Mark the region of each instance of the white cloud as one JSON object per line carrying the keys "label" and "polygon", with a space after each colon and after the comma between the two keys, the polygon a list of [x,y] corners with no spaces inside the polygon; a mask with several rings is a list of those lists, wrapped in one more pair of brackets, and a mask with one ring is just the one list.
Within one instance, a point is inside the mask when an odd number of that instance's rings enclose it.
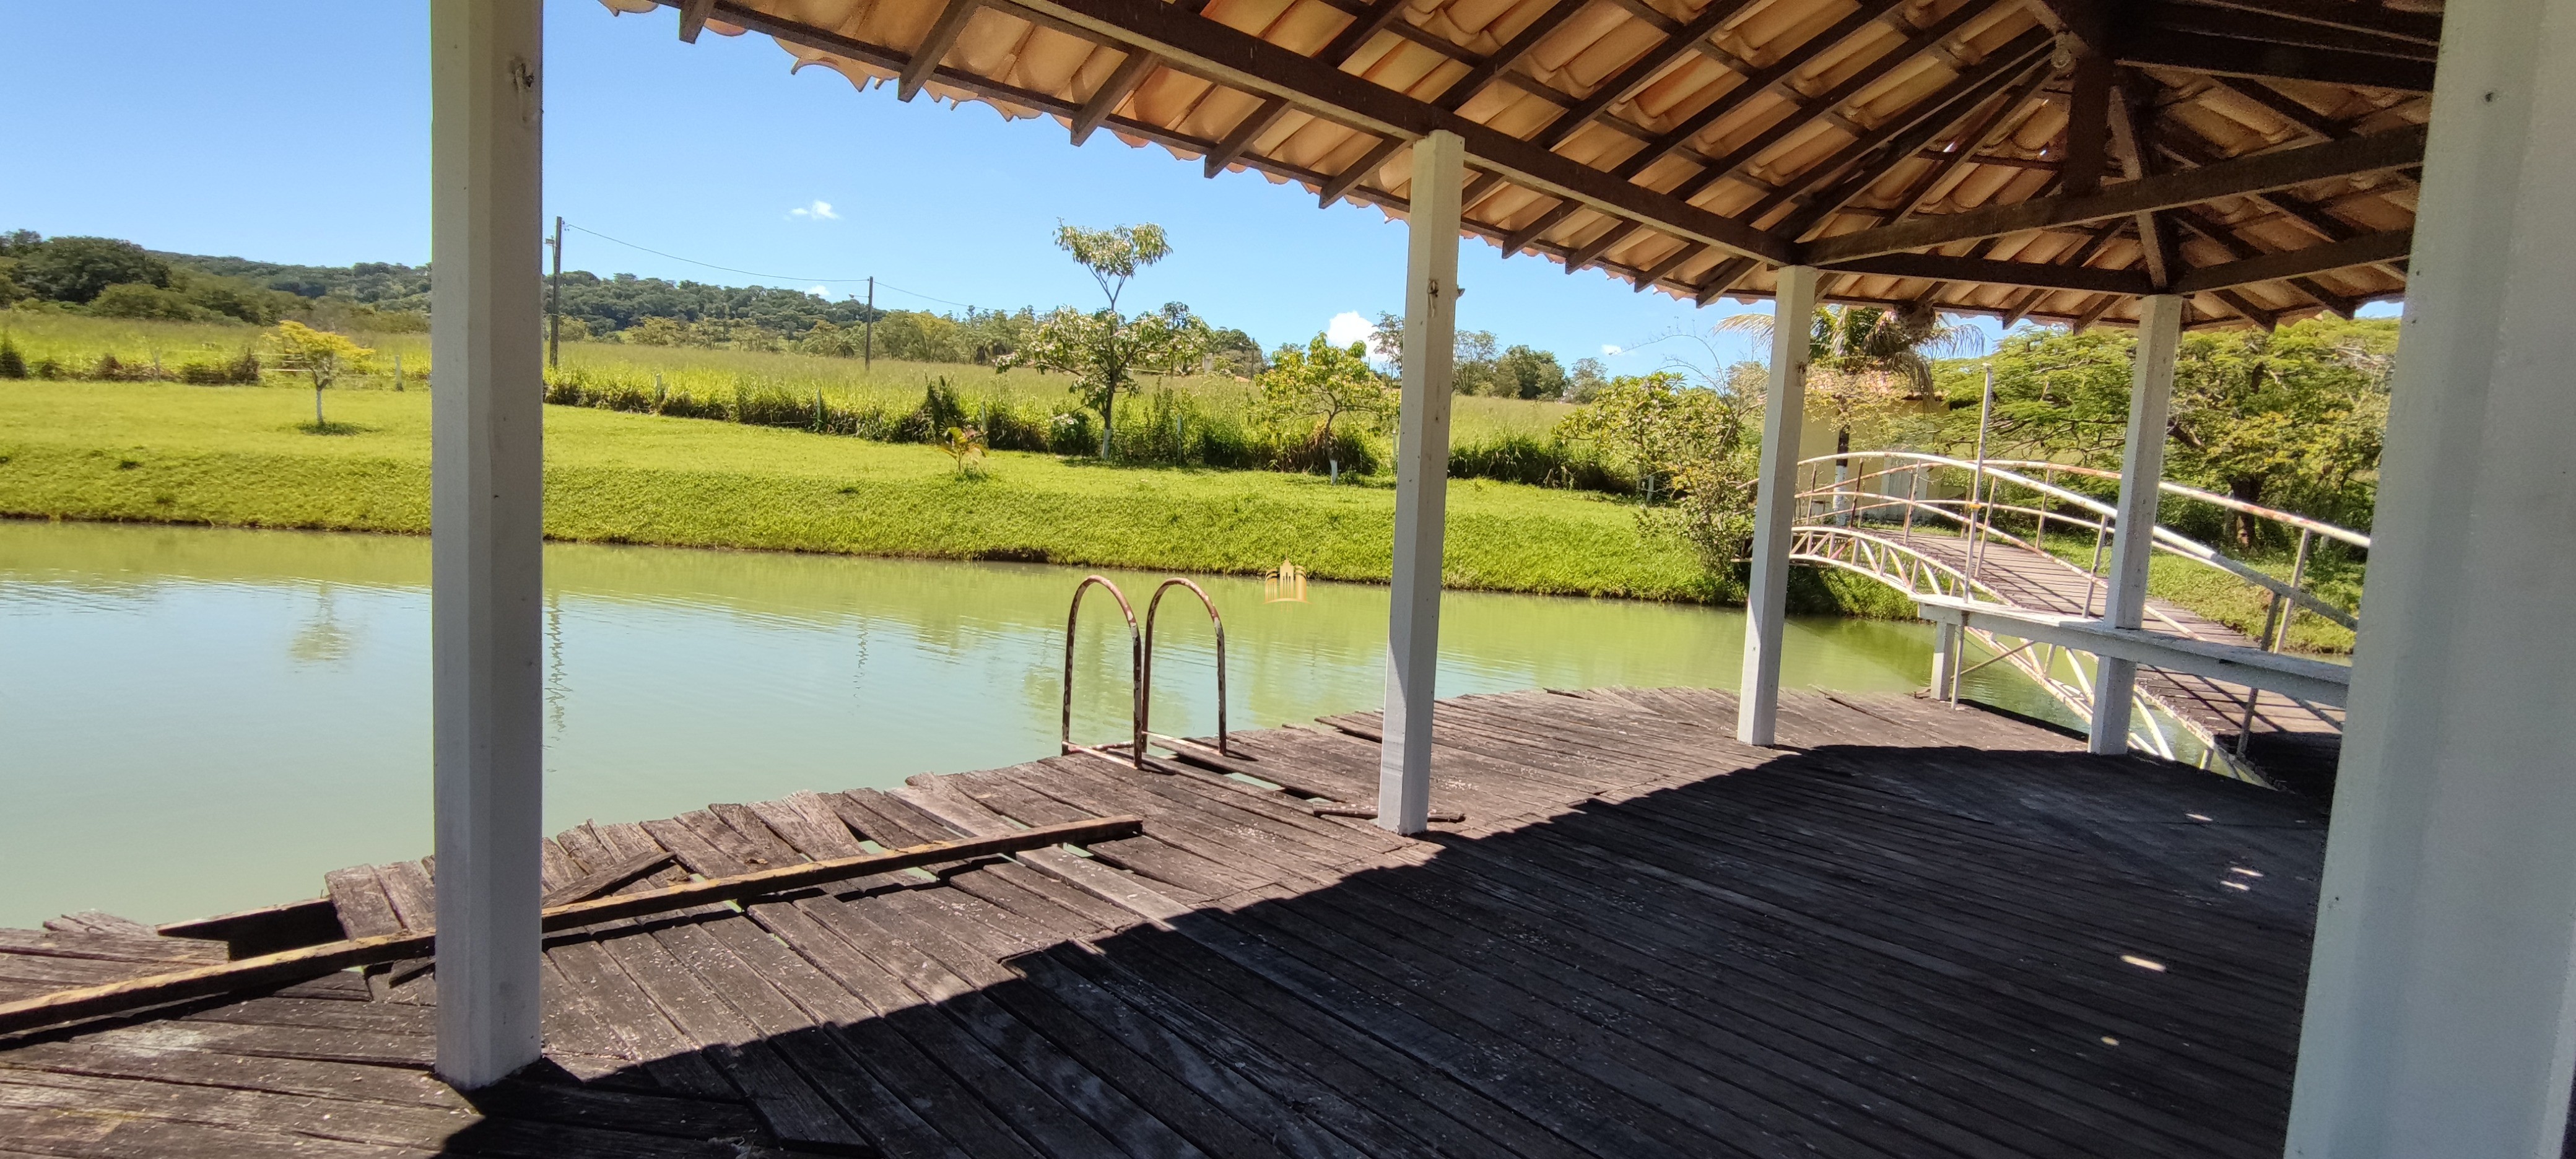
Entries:
{"label": "white cloud", "polygon": [[829,291],[827,287],[823,285],[816,285],[809,288],[807,292],[814,297],[829,298]]}
{"label": "white cloud", "polygon": [[1600,353],[1605,356],[1616,356],[1624,353],[1623,347],[1615,344],[1603,344],[1600,349]]}
{"label": "white cloud", "polygon": [[787,212],[789,217],[812,220],[836,220],[839,216],[829,202],[818,199],[805,206],[796,207]]}
{"label": "white cloud", "polygon": [[1329,321],[1326,331],[1327,340],[1335,346],[1346,347],[1355,342],[1365,341],[1374,331],[1372,322],[1355,311],[1346,311],[1336,315]]}

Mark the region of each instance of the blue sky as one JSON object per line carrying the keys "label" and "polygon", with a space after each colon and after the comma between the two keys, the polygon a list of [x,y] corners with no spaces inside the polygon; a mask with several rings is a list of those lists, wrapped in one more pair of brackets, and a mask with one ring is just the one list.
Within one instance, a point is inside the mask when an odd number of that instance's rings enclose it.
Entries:
{"label": "blue sky", "polygon": [[[591,231],[670,254],[777,277],[732,275],[573,233],[567,264],[596,271],[857,291],[850,279],[878,276],[880,306],[936,308],[1090,302],[1097,289],[1048,242],[1058,219],[1092,226],[1154,220],[1172,231],[1177,253],[1139,278],[1129,304],[1183,300],[1216,323],[1243,327],[1267,345],[1304,340],[1345,312],[1371,316],[1399,305],[1405,230],[1370,209],[1319,210],[1306,192],[1244,172],[1208,180],[1158,148],[1132,149],[1105,133],[1076,149],[1052,120],[1005,122],[987,107],[897,102],[889,89],[861,93],[827,69],[789,74],[790,58],[762,36],[677,41],[673,13],[616,17],[589,0],[549,2],[548,209]],[[177,2],[0,0],[0,100],[15,113],[0,165],[0,228],[130,237],[156,249],[322,264],[375,260],[421,263],[428,257],[426,11],[421,0],[269,0],[255,7]],[[1667,350],[1699,355],[1697,346],[1668,339],[1749,307],[1722,301],[1705,312],[1601,277],[1472,243],[1463,250],[1460,324],[1577,359],[1614,347],[1613,372],[1653,370]]]}

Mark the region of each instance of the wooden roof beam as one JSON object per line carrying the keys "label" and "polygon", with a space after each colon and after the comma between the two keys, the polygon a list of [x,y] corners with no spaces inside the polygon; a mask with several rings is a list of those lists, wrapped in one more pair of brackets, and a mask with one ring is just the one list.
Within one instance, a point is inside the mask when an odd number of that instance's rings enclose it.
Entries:
{"label": "wooden roof beam", "polygon": [[1222,85],[1285,100],[1317,115],[1369,132],[1413,139],[1444,129],[1460,134],[1475,165],[1552,196],[1579,200],[1610,215],[1646,222],[1679,236],[1777,262],[1794,256],[1794,246],[1767,233],[1661,193],[1638,186],[1436,106],[1344,72],[1333,64],[1290,50],[1199,15],[1178,11],[1162,0],[1021,0],[1021,4],[1132,50],[1141,49]]}
{"label": "wooden roof beam", "polygon": [[1695,45],[1714,34],[1724,23],[1750,4],[1752,0],[1713,0],[1696,15],[1560,115],[1530,139],[1539,147],[1552,149],[1611,106],[1651,82],[1679,58],[1694,51]]}
{"label": "wooden roof beam", "polygon": [[681,0],[676,5],[679,14],[678,37],[682,42],[695,43],[701,34],[713,10],[715,0]]}
{"label": "wooden roof beam", "polygon": [[[2174,218],[2180,225],[2228,250],[2234,260],[2247,260],[2264,256],[2269,252],[2247,240],[2228,224],[2215,218],[2204,206],[2194,206],[2175,212]],[[2333,292],[2311,277],[2302,275],[2284,279],[2286,283],[2325,309],[2347,319],[2352,318],[2358,305],[2350,298]]]}
{"label": "wooden roof beam", "polygon": [[[1799,198],[1801,208],[1776,231],[1795,239],[1849,203],[1886,175],[1886,164],[1903,158],[1947,133],[2030,69],[2046,65],[2051,39],[2043,31],[2035,29],[1999,48],[1977,65],[1958,74],[1947,86],[1867,133],[1772,192],[1741,216],[1753,222],[1780,205]],[[1852,175],[1812,197],[1800,196],[1848,171]]]}
{"label": "wooden roof beam", "polygon": [[[1881,153],[1902,158],[1961,121],[2022,72],[2045,61],[2051,38],[2044,30],[2034,30],[1998,50],[1929,99],[1916,103],[1907,115],[1896,117],[1781,187],[1743,214],[1740,220],[1753,221],[1820,182],[1860,163],[1862,173],[1811,201],[1774,232],[1793,239],[1867,189],[1883,174],[1867,166],[1866,159]],[[1752,266],[1722,262],[1695,291],[1695,299],[1704,306],[1752,271]],[[1685,261],[1698,252],[1685,250]]]}
{"label": "wooden roof beam", "polygon": [[2440,14],[2402,10],[2377,4],[2359,4],[2344,0],[2195,0],[2204,5],[2371,34],[2430,47],[2440,44],[2441,20]]}
{"label": "wooden roof beam", "polygon": [[2349,267],[2376,264],[2408,257],[2411,247],[2411,228],[2365,234],[2347,241],[2315,246],[2185,271],[2174,279],[2172,292],[2188,294],[2265,281],[2273,281]]}
{"label": "wooden roof beam", "polygon": [[[1407,0],[1379,0],[1375,6],[1356,18],[1317,54],[1314,58],[1337,68],[1400,17]],[[1204,161],[1205,176],[1214,177],[1231,165],[1256,138],[1275,124],[1289,110],[1289,102],[1283,97],[1271,97],[1241,122]]]}
{"label": "wooden roof beam", "polygon": [[2142,272],[2131,269],[2101,269],[2085,266],[1905,253],[1882,255],[1821,267],[1829,271],[1865,275],[2088,292],[2139,296],[2156,292],[2153,284]]}
{"label": "wooden roof beam", "polygon": [[2437,45],[2406,37],[2394,37],[2373,31],[2298,20],[2250,7],[2234,7],[2162,0],[2132,0],[2122,5],[2115,20],[2114,40],[2141,29],[2163,29],[2242,40],[2283,49],[2307,49],[2354,53],[2427,63],[2434,61]]}
{"label": "wooden roof beam", "polygon": [[[1857,165],[1861,173],[1804,204],[1774,231],[1793,240],[1876,184],[1883,172],[1867,164],[1876,154],[1902,158],[1946,131],[1995,96],[1995,92],[2046,57],[2050,35],[2034,27],[1951,81],[1950,85],[1844,147],[1770,193],[1741,214],[1738,221],[1756,221],[1817,184]],[[1699,293],[1714,297],[1727,289],[1702,285]],[[1692,249],[1684,258],[1699,258]],[[1739,270],[1736,279],[1753,270]]]}
{"label": "wooden roof beam", "polygon": [[921,45],[916,48],[898,76],[897,99],[908,102],[916,97],[926,81],[953,47],[974,15],[982,6],[982,0],[948,0]]}
{"label": "wooden roof beam", "polygon": [[[1814,117],[1849,100],[1903,64],[1942,42],[1967,22],[1985,14],[1987,7],[1971,4],[1924,28],[1823,94],[1799,98],[1794,112],[1711,163],[1673,190],[1675,195],[1688,200],[1723,180],[1734,178],[1780,141],[1813,123]],[[1724,116],[1886,14],[1867,5],[1722,98],[1619,166],[1618,174],[1631,179]],[[1582,267],[1633,235],[1635,226],[1615,228],[1576,251],[1577,261],[1569,261],[1569,271]],[[1533,240],[1573,211],[1562,207],[1522,232]]]}
{"label": "wooden roof beam", "polygon": [[2422,162],[2426,133],[2421,126],[2330,143],[2237,158],[2121,184],[2089,197],[2063,195],[1914,220],[1820,239],[1802,247],[1800,261],[1822,264],[2050,227],[2128,216],[2142,211],[2168,209],[2228,196],[2243,196],[2327,179],[2417,165]]}
{"label": "wooden roof beam", "polygon": [[1989,113],[1976,125],[1957,136],[1948,150],[1918,149],[1913,156],[1935,160],[1936,164],[1914,183],[1902,197],[1893,219],[1903,220],[1912,216],[1926,198],[1952,173],[1963,165],[1976,162],[1978,153],[2007,131],[2011,125],[2028,118],[2013,118],[2012,113],[2025,107],[2050,77],[2043,69],[2034,71],[2028,80],[1991,105]]}
{"label": "wooden roof beam", "polygon": [[[1454,113],[1519,64],[1528,53],[1589,4],[1591,0],[1562,0],[1521,29],[1514,37],[1445,88],[1434,104]],[[1319,188],[1319,203],[1329,206],[1386,163],[1405,144],[1401,138],[1388,138]],[[1472,200],[1462,198],[1462,204],[1472,204]]]}
{"label": "wooden roof beam", "polygon": [[2113,57],[2119,64],[2156,67],[2203,74],[2313,82],[2405,92],[2429,93],[2433,87],[2433,63],[2343,50],[2287,46],[2197,31],[2143,26],[2120,33]]}
{"label": "wooden roof beam", "polygon": [[2357,131],[2323,115],[2299,101],[2260,81],[2237,77],[2212,75],[2207,78],[2211,84],[2261,105],[2321,141],[2341,140],[2357,135]]}
{"label": "wooden roof beam", "polygon": [[2064,191],[2070,196],[2089,196],[2099,191],[2105,170],[2113,65],[2108,55],[2089,53],[2077,57],[2071,72],[2071,95],[2061,167]]}
{"label": "wooden roof beam", "polygon": [[1081,146],[1126,100],[1157,64],[1152,54],[1132,50],[1103,83],[1085,102],[1070,124],[1071,143]]}
{"label": "wooden roof beam", "polygon": [[[2120,79],[2111,92],[2108,113],[2111,147],[2126,177],[2133,181],[2153,174],[2157,170],[2145,141],[2146,122],[2141,119],[2138,109],[2155,87],[2153,82],[2133,72]],[[2149,209],[2134,216],[2142,252],[2141,263],[2152,285],[2161,288],[2169,285],[2179,260],[2171,232],[2157,212]]]}

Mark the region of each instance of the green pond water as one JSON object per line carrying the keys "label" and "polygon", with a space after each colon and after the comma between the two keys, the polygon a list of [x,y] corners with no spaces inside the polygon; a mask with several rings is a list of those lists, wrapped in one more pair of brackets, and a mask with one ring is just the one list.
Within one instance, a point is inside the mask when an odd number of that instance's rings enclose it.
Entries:
{"label": "green pond water", "polygon": [[[0,925],[27,926],[63,912],[97,908],[153,923],[317,895],[325,870],[430,851],[428,540],[419,538],[0,521],[0,882]],[[657,818],[710,803],[899,783],[913,773],[1001,767],[1055,751],[1067,603],[1081,568],[549,544],[546,616],[546,826]],[[1444,604],[1439,693],[1625,685],[1734,685],[1744,620],[1737,610],[1618,601],[1451,592]],[[1201,578],[1227,619],[1233,726],[1262,727],[1376,706],[1382,694],[1386,588],[1314,583],[1306,603],[1265,603],[1258,578]],[[1922,624],[1811,618],[1790,625],[1784,686],[1872,692],[1914,689],[1927,677],[1931,631]],[[1157,730],[1195,734],[1214,729],[1213,664],[1205,615],[1167,599],[1158,639]],[[1127,643],[1109,600],[1087,599],[1077,659],[1076,739],[1112,740],[1124,732]],[[2036,692],[1997,666],[1972,676],[1971,695],[2031,711]],[[1113,573],[1141,606],[1156,576]]]}

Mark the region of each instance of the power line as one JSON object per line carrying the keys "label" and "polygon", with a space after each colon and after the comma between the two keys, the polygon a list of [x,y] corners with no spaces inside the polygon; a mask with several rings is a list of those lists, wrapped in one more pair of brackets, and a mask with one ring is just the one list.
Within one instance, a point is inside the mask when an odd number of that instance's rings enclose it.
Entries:
{"label": "power line", "polygon": [[[751,277],[820,284],[858,284],[870,281],[868,277],[839,278],[805,277],[747,270],[710,263],[654,249],[568,223],[564,227],[632,249],[692,265]],[[924,300],[971,310],[981,308],[971,304],[944,299],[878,281],[877,286]]]}

